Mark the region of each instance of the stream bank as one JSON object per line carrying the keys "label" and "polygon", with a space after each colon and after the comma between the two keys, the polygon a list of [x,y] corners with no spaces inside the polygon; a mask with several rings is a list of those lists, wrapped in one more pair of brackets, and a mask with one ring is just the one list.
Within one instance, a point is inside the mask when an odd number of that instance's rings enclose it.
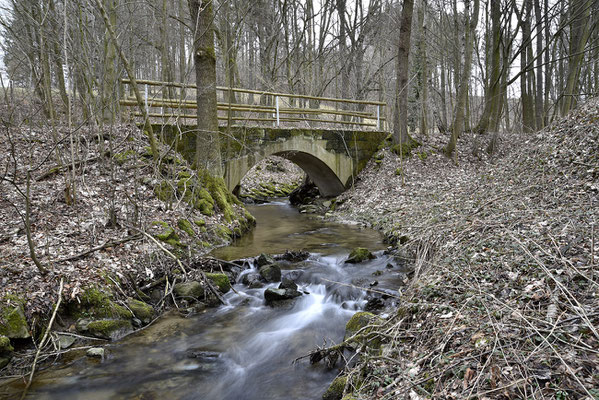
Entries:
{"label": "stream bank", "polygon": [[[403,262],[388,254],[379,234],[370,230],[329,222],[303,214],[284,202],[251,207],[250,211],[261,223],[251,232],[229,246],[217,249],[211,254],[214,258],[230,260],[213,266],[215,270],[223,269],[233,288],[222,295],[225,304],[214,309],[190,310],[180,295],[174,296],[186,318],[171,313],[148,327],[123,339],[103,345],[104,353],[98,358],[81,357],[74,352],[51,368],[39,372],[32,388],[31,396],[38,398],[77,398],[81,397],[116,398],[135,396],[147,398],[162,398],[167,394],[176,398],[261,399],[313,399],[321,397],[341,366],[310,365],[307,359],[292,363],[324,343],[341,342],[346,334],[345,326],[352,316],[365,308],[375,312],[387,313],[394,308],[398,287],[407,279]],[[360,259],[350,256],[350,250],[360,246],[368,247],[374,254],[364,253]],[[14,383],[2,390],[18,390],[23,383]],[[284,298],[271,298],[269,293],[291,295]],[[281,255],[273,259],[260,251]],[[191,264],[187,272],[191,277],[195,267]],[[347,325],[356,331],[356,322]],[[232,274],[234,265],[239,265],[239,270]],[[268,273],[276,267],[278,275]],[[293,248],[306,250],[285,252]]]}

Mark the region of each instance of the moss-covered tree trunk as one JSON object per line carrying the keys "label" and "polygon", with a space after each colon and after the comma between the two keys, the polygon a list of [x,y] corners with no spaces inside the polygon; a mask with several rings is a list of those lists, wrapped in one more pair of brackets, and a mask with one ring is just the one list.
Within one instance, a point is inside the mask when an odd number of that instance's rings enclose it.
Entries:
{"label": "moss-covered tree trunk", "polygon": [[223,173],[220,149],[220,141],[218,129],[217,101],[216,92],[216,61],[214,41],[213,1],[193,0],[188,0],[192,22],[194,39],[193,54],[195,65],[197,92],[197,127],[196,154],[196,167],[206,169],[218,177],[222,177]]}

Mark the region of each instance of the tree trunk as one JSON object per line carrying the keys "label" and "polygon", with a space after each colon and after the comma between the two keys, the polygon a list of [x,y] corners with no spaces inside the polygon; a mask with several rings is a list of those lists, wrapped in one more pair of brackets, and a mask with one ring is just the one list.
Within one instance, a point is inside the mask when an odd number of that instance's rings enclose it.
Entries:
{"label": "tree trunk", "polygon": [[572,107],[574,97],[578,94],[577,85],[582,60],[584,55],[583,51],[588,40],[590,32],[589,23],[589,19],[592,0],[580,1],[576,1],[572,0],[570,4],[571,32],[568,59],[568,72],[561,111],[562,116],[566,115]]}
{"label": "tree trunk", "polygon": [[214,39],[213,1],[209,0],[188,0],[192,20],[194,44],[193,45],[197,92],[197,120],[196,153],[195,158],[196,168],[204,168],[218,177],[222,177],[222,170],[220,141],[218,129],[216,86],[216,61]]}
{"label": "tree trunk", "polygon": [[500,66],[501,44],[501,35],[500,22],[501,14],[499,1],[491,1],[492,40],[491,65],[491,70],[489,76],[489,86],[486,92],[485,104],[483,112],[475,131],[479,133],[484,133],[489,130],[493,131],[497,131],[498,127],[499,109],[501,102],[500,80],[501,80]]}
{"label": "tree trunk", "polygon": [[480,0],[474,0],[474,11],[470,16],[470,0],[466,0],[465,5],[466,25],[465,29],[464,50],[464,59],[463,74],[460,81],[460,85],[458,91],[454,116],[454,120],[452,126],[452,134],[448,143],[445,149],[445,154],[449,157],[453,155],[455,163],[457,161],[457,152],[455,149],[458,139],[464,128],[466,98],[468,94],[468,90],[471,68],[471,64],[473,47],[471,37],[475,32],[478,20]]}
{"label": "tree trunk", "polygon": [[404,0],[402,11],[399,35],[397,61],[396,94],[395,95],[393,128],[394,126],[394,143],[401,144],[407,143],[409,139],[408,128],[408,105],[409,63],[411,36],[411,28],[413,13],[414,0]]}

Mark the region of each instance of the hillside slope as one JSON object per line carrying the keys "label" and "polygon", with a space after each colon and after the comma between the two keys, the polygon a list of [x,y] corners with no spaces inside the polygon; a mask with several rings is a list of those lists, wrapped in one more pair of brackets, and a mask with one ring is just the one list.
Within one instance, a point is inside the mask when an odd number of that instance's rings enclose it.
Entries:
{"label": "hillside slope", "polygon": [[399,253],[408,255],[415,265],[415,276],[402,295],[403,306],[369,336],[370,344],[383,341],[382,352],[374,351],[346,373],[349,377],[344,391],[358,398],[395,399],[463,399],[468,397],[501,399],[528,398],[599,399],[599,281],[597,272],[599,260],[599,101],[593,100],[541,132],[529,135],[504,134],[500,141],[500,154],[490,158],[477,150],[482,140],[466,134],[461,140],[458,167],[441,155],[441,142],[430,141],[407,161],[402,162],[392,153],[384,150],[382,162],[369,164],[356,187],[338,198],[335,219],[358,221],[382,229],[390,240],[401,242]]}

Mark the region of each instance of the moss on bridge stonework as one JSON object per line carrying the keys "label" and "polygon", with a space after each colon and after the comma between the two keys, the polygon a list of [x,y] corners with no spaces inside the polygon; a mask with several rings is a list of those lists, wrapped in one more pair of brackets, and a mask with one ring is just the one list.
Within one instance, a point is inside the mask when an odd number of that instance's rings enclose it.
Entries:
{"label": "moss on bridge stonework", "polygon": [[[270,155],[278,155],[296,161],[293,156],[298,153],[308,154],[328,166],[340,181],[336,189],[330,189],[338,194],[342,186],[346,188],[352,184],[351,178],[359,173],[387,136],[388,132],[326,129],[273,128],[263,127],[220,127],[222,134],[221,151],[225,166],[225,182],[231,191],[251,166]],[[190,162],[194,161],[196,144],[195,125],[155,125],[154,129],[167,144],[172,146]]]}

